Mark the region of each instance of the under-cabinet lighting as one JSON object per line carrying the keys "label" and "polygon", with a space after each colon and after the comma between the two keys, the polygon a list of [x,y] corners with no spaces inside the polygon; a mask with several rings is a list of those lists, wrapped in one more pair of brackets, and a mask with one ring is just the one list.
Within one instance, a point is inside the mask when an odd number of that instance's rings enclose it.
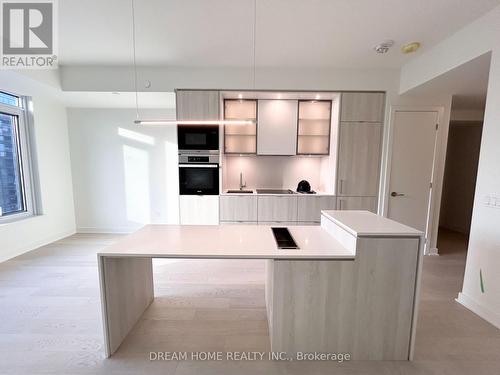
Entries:
{"label": "under-cabinet lighting", "polygon": [[159,120],[136,120],[133,122],[137,125],[248,125],[256,123],[251,120],[163,120],[157,119]]}

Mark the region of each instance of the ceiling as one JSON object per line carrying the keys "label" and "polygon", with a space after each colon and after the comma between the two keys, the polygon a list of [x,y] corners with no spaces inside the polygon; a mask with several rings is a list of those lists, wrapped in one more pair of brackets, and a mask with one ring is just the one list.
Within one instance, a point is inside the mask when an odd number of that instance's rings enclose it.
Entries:
{"label": "ceiling", "polygon": [[[400,68],[413,55],[402,55],[399,50],[403,43],[420,40],[422,47],[420,53],[500,4],[500,0],[329,0],[257,0],[256,61],[257,66],[282,67],[394,68]],[[135,0],[136,28],[136,52],[138,65],[161,66],[206,66],[237,67],[252,66],[254,0]],[[64,0],[59,2],[59,65],[131,65],[133,61],[131,0]],[[393,39],[396,43],[393,49],[385,55],[375,54],[373,46],[386,39]]]}
{"label": "ceiling", "polygon": [[491,53],[486,53],[443,74],[408,92],[409,95],[418,95],[422,97],[453,94],[452,110],[484,110],[486,102],[491,57]]}

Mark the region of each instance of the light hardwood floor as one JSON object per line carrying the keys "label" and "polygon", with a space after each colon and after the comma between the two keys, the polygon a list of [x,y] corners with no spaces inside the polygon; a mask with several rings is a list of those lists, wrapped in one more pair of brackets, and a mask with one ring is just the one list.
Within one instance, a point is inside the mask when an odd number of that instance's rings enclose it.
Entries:
{"label": "light hardwood floor", "polygon": [[456,303],[454,299],[461,287],[465,261],[463,239],[452,233],[445,232],[440,241],[441,257],[426,257],[424,261],[422,299],[420,306],[415,362],[345,362],[341,364],[320,362],[201,362],[187,361],[175,362],[149,361],[149,351],[268,351],[269,347],[264,295],[264,261],[246,260],[157,260],[154,264],[155,289],[156,299],[118,351],[111,359],[104,359],[96,254],[100,249],[116,240],[119,236],[78,234],[0,264],[0,374],[217,374],[425,374],[476,375],[500,373],[500,331]]}

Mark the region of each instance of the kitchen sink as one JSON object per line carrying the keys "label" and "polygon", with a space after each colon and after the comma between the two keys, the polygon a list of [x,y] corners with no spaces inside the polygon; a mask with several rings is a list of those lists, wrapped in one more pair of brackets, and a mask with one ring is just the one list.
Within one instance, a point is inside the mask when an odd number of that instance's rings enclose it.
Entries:
{"label": "kitchen sink", "polygon": [[253,194],[253,190],[227,190],[227,193],[234,193],[249,194]]}

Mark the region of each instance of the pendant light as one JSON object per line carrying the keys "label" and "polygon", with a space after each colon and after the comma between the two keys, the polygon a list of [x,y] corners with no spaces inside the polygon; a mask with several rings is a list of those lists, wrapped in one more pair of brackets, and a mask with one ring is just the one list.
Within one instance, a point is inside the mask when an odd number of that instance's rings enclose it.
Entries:
{"label": "pendant light", "polygon": [[[131,0],[132,20],[132,30],[133,52],[134,78],[136,113],[136,120],[133,122],[137,125],[226,125],[224,124],[233,125],[246,125],[255,124],[255,121],[251,120],[181,120],[159,119],[140,119],[139,113],[138,92],[138,79],[136,55],[136,36],[135,13],[135,0]],[[254,2],[253,37],[253,73],[252,75],[253,87],[255,90],[255,80],[256,68],[255,64],[256,24],[256,0]]]}

